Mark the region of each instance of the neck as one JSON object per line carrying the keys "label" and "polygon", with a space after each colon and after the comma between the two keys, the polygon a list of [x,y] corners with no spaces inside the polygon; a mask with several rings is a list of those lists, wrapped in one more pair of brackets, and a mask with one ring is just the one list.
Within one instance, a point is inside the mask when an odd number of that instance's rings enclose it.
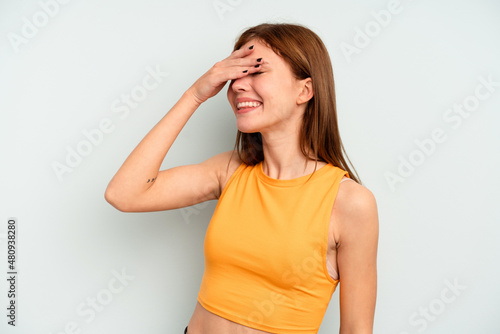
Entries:
{"label": "neck", "polygon": [[299,128],[297,127],[290,132],[290,126],[287,131],[268,133],[262,133],[262,139],[264,158],[262,165],[263,170],[265,174],[272,178],[279,179],[291,179],[307,175],[327,164],[321,161],[316,162],[313,158],[307,158],[302,152],[300,148],[299,137]]}

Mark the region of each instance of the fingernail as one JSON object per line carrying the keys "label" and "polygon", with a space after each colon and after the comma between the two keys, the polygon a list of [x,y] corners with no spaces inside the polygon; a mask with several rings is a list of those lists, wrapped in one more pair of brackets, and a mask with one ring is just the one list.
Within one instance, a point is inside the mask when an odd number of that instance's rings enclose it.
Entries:
{"label": "fingernail", "polygon": [[253,67],[257,68],[261,65],[259,64],[258,64]]}
{"label": "fingernail", "polygon": [[257,62],[259,62],[263,59],[261,58],[259,58],[258,57]]}
{"label": "fingernail", "polygon": [[254,48],[254,45],[253,45],[249,47],[250,50]]}
{"label": "fingernail", "polygon": [[248,71],[249,70],[244,70],[243,73],[247,73]]}

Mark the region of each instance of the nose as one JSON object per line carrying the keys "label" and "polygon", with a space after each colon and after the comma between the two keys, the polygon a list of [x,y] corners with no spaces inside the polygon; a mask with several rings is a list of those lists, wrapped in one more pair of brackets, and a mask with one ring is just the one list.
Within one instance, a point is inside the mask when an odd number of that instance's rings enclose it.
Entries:
{"label": "nose", "polygon": [[248,91],[250,88],[250,80],[248,75],[243,77],[242,78],[234,79],[231,84],[231,88],[235,93]]}

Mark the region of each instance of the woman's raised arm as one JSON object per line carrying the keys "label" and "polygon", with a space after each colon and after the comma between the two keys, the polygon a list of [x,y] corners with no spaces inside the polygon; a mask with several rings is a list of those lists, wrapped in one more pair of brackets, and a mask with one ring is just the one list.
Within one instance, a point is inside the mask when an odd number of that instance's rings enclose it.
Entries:
{"label": "woman's raised arm", "polygon": [[171,109],[153,128],[143,139],[128,157],[110,182],[105,192],[105,199],[118,210],[128,212],[138,212],[168,210],[196,204],[204,201],[219,198],[221,173],[225,170],[230,155],[230,151],[215,156],[199,164],[176,167],[161,171],[159,169],[174,141],[191,116],[203,102],[219,93],[228,80],[239,78],[260,70],[254,66],[260,64],[251,55],[253,49],[240,50],[235,51],[227,58],[217,63],[188,89]]}

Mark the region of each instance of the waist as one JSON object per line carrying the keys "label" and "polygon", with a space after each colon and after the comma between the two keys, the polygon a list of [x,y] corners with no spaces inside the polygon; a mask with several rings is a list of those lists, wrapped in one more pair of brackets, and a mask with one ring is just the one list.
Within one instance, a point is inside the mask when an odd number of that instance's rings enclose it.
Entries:
{"label": "waist", "polygon": [[260,334],[270,334],[270,333],[246,326],[229,320],[219,316],[207,310],[198,301],[194,312],[188,324],[188,334]]}

